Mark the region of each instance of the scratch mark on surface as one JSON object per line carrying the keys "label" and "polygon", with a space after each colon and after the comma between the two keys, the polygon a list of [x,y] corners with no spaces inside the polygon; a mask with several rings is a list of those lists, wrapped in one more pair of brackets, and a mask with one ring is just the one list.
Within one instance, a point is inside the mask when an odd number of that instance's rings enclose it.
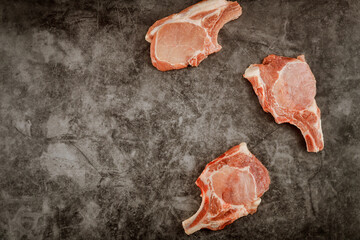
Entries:
{"label": "scratch mark on surface", "polygon": [[14,125],[15,130],[21,134],[22,136],[27,137],[29,137],[21,131],[16,127]]}
{"label": "scratch mark on surface", "polygon": [[70,142],[70,146],[71,145],[77,149],[80,153],[86,160],[93,169],[101,176],[102,176],[102,175],[98,169],[94,166],[90,160],[79,147],[76,146],[75,143]]}
{"label": "scratch mark on surface", "polygon": [[316,214],[316,213],[313,200],[311,185],[311,181],[321,172],[323,164],[323,159],[325,156],[325,152],[323,151],[321,152],[322,156],[320,159],[320,165],[318,169],[316,171],[308,180],[309,194],[311,206],[311,210],[312,210],[314,217]]}
{"label": "scratch mark on surface", "polygon": [[281,39],[283,39],[280,41],[284,42],[285,42],[285,41],[287,34],[287,27],[289,22],[288,18],[286,18],[283,29],[284,31],[283,35]]}
{"label": "scratch mark on surface", "polygon": [[100,5],[99,0],[97,2],[97,29],[99,29],[99,11]]}
{"label": "scratch mark on surface", "polygon": [[135,23],[133,19],[133,17],[129,10],[127,6],[125,4],[125,7],[130,16],[130,20],[132,24],[135,28],[136,30],[136,26]]}
{"label": "scratch mark on surface", "polygon": [[120,20],[120,16],[118,6],[116,3],[116,8],[118,23],[118,27],[120,30],[120,24],[121,26],[120,22],[121,24]]}
{"label": "scratch mark on surface", "polygon": [[192,111],[194,112],[197,117],[201,117],[201,114],[194,102],[184,93],[183,92],[179,92],[178,90],[173,87],[171,87],[171,91],[172,90],[180,96],[184,103],[189,106]]}
{"label": "scratch mark on surface", "polygon": [[280,126],[279,126],[273,130],[272,131],[268,133],[257,141],[257,143],[251,148],[255,148],[269,136],[271,135],[279,129],[282,127]]}

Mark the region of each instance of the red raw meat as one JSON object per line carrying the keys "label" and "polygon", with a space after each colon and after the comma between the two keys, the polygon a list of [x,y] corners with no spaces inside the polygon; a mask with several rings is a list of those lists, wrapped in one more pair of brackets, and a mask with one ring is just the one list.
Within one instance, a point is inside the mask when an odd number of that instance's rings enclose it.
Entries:
{"label": "red raw meat", "polygon": [[312,72],[303,55],[297,57],[297,59],[272,55],[270,55],[263,60],[263,64],[252,64],[245,72],[244,77],[250,81],[264,111],[272,114],[278,124],[286,122],[295,125],[301,130],[306,142],[308,152],[317,152],[323,149],[324,145],[323,135],[321,126],[320,111],[315,101],[316,89],[316,81]]}
{"label": "red raw meat", "polygon": [[237,219],[246,215],[255,213],[261,201],[260,197],[269,189],[270,179],[267,169],[261,163],[248,149],[246,143],[242,143],[232,148],[219,157],[208,164],[195,183],[201,190],[202,202],[198,211],[191,217],[183,222],[182,224],[186,233],[191,234],[203,228],[207,228],[213,230],[220,230]]}
{"label": "red raw meat", "polygon": [[155,22],[149,29],[146,35],[145,39],[151,43],[150,52],[152,63],[158,70],[165,71],[184,68],[189,65],[194,66],[198,66],[201,61],[214,52],[218,52],[221,48],[217,41],[218,32],[226,23],[239,17],[243,11],[237,2],[232,2],[224,0],[205,0],[185,9],[179,13],[171,15]]}

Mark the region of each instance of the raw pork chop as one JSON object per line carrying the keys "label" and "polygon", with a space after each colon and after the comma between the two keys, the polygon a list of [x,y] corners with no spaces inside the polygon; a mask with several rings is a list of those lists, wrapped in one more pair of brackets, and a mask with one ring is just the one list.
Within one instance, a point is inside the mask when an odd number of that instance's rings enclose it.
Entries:
{"label": "raw pork chop", "polygon": [[224,0],[205,0],[185,9],[179,13],[171,15],[155,22],[149,29],[145,38],[151,45],[150,52],[152,63],[158,70],[163,71],[185,68],[189,65],[194,66],[198,66],[201,61],[214,52],[218,52],[221,48],[217,41],[218,32],[226,23],[239,17],[243,11],[237,2],[232,2]]}
{"label": "raw pork chop", "polygon": [[320,111],[315,101],[316,89],[316,82],[313,74],[303,55],[297,57],[297,59],[272,55],[270,55],[263,60],[263,64],[252,64],[245,72],[244,77],[250,81],[264,111],[272,114],[277,124],[287,122],[296,126],[301,130],[306,142],[308,152],[317,152],[323,149],[324,145],[320,116]]}
{"label": "raw pork chop", "polygon": [[201,190],[202,202],[198,211],[191,217],[183,222],[182,224],[186,233],[191,234],[203,228],[207,228],[213,230],[220,230],[237,219],[246,215],[255,213],[261,201],[260,197],[268,190],[270,182],[268,171],[261,163],[248,149],[246,143],[242,143],[232,148],[219,157],[208,164],[196,182],[196,184]]}

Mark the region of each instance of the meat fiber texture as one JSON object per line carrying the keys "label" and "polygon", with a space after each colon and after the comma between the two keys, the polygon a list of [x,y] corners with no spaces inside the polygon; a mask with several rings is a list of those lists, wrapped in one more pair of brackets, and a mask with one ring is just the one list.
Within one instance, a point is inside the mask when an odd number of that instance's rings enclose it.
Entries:
{"label": "meat fiber texture", "polygon": [[241,15],[242,9],[238,3],[224,0],[205,0],[185,9],[179,13],[171,15],[155,22],[149,29],[145,38],[151,45],[150,50],[150,54],[153,66],[162,71],[185,68],[189,65],[196,66],[210,54],[217,52],[222,48],[217,41],[218,33],[221,28],[228,22],[237,18]]}
{"label": "meat fiber texture", "polygon": [[191,234],[203,228],[207,228],[213,230],[220,230],[237,219],[246,215],[255,213],[261,201],[261,196],[268,190],[270,182],[269,174],[267,170],[261,163],[248,149],[246,143],[242,143],[232,148],[216,159],[206,165],[204,170],[195,183],[201,190],[202,202],[198,211],[191,217],[182,223],[184,229],[187,234]]}
{"label": "meat fiber texture", "polygon": [[303,55],[293,58],[278,56],[274,55],[270,55],[264,59],[262,64],[252,64],[245,72],[244,77],[250,81],[264,111],[272,114],[277,124],[284,123],[289,123],[295,125],[301,130],[306,142],[308,152],[317,152],[323,149],[324,145],[320,114],[320,110],[317,105],[315,100],[316,90],[316,81],[312,72]]}

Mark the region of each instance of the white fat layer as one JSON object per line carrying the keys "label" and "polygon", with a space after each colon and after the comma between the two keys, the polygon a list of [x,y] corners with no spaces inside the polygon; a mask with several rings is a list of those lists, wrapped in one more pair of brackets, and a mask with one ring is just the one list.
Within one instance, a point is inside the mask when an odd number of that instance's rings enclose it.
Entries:
{"label": "white fat layer", "polygon": [[307,110],[312,112],[316,114],[317,112],[317,106],[315,101],[314,100],[311,106],[307,108]]}
{"label": "white fat layer", "polygon": [[243,141],[240,145],[240,149],[239,151],[249,156],[253,156],[252,155],[248,148],[247,149],[247,144],[244,142]]}
{"label": "white fat layer", "polygon": [[240,152],[241,152],[251,157],[252,155],[248,148],[247,149],[247,144],[244,142],[240,143],[240,145],[239,150],[235,152],[230,155],[227,155],[223,158],[227,158],[232,156]]}
{"label": "white fat layer", "polygon": [[253,64],[249,66],[246,70],[244,76],[246,78],[256,77],[260,77],[260,71],[258,67],[255,65]]}
{"label": "white fat layer", "polygon": [[253,64],[247,68],[245,72],[244,77],[248,79],[254,77],[258,78],[257,79],[257,82],[259,86],[265,90],[266,88],[265,84],[260,74],[260,70],[259,67]]}
{"label": "white fat layer", "polygon": [[[184,14],[186,16],[192,16],[198,13],[199,12],[204,12],[219,8],[220,8],[227,5],[229,3],[225,0],[210,0],[206,1],[200,2],[198,4],[192,5],[194,6],[185,13]],[[182,15],[184,15],[183,14],[179,14]]]}
{"label": "white fat layer", "polygon": [[251,66],[247,68],[245,72],[244,77],[248,79],[253,77],[257,77],[257,81],[259,86],[261,86],[264,90],[265,88],[265,84],[262,78],[261,79],[260,71],[259,67],[254,65],[249,65]]}

